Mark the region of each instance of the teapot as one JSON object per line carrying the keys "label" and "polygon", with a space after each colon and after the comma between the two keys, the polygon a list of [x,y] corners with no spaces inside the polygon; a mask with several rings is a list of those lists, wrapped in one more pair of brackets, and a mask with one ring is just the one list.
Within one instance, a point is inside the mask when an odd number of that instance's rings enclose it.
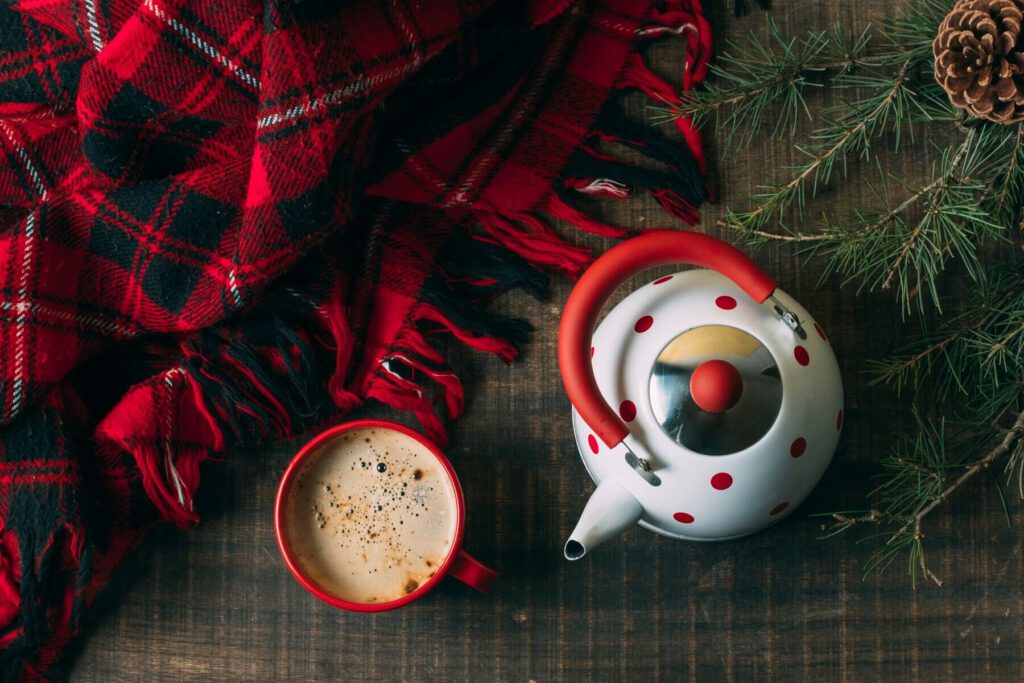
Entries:
{"label": "teapot", "polygon": [[[570,400],[575,440],[585,467],[597,486],[563,549],[567,560],[578,560],[595,547],[636,524],[662,535],[683,540],[725,540],[752,534],[785,518],[808,496],[831,462],[843,424],[843,387],[837,361],[822,327],[744,252],[714,237],[689,231],[649,230],[608,250],[582,276],[567,299],[559,329],[558,356],[562,379]],[[618,286],[647,268],[681,263],[701,267],[657,278],[628,295],[594,328],[603,304]]]}

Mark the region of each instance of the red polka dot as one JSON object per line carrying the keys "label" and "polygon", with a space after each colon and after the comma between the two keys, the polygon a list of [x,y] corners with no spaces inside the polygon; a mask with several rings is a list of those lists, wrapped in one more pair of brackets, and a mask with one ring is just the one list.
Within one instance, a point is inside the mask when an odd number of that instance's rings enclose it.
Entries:
{"label": "red polka dot", "polygon": [[620,404],[619,413],[622,419],[626,422],[630,422],[635,419],[637,412],[635,404],[631,401],[627,399]]}
{"label": "red polka dot", "polygon": [[790,453],[793,458],[798,458],[803,455],[806,449],[807,443],[805,438],[799,437],[791,444]]}
{"label": "red polka dot", "polygon": [[718,297],[715,302],[718,307],[724,310],[731,310],[736,308],[737,304],[736,300],[730,296],[724,295]]}
{"label": "red polka dot", "polygon": [[595,351],[595,347],[591,346],[590,349],[590,358],[593,358],[594,356]]}
{"label": "red polka dot", "polygon": [[733,482],[733,479],[731,475],[723,472],[714,475],[711,479],[711,483],[712,487],[718,490],[725,490],[732,486]]}
{"label": "red polka dot", "polygon": [[821,338],[825,341],[827,341],[827,337],[824,331],[820,325],[816,321],[814,324],[815,329]]}
{"label": "red polka dot", "polygon": [[778,515],[788,507],[788,501],[780,503],[771,509],[770,514],[772,516]]}
{"label": "red polka dot", "polygon": [[683,524],[689,524],[693,522],[695,518],[691,514],[684,512],[678,512],[673,515],[673,517],[676,521]]}
{"label": "red polka dot", "polygon": [[653,317],[649,315],[645,315],[638,320],[637,321],[634,326],[634,330],[639,333],[643,333],[650,329],[653,324]]}
{"label": "red polka dot", "polygon": [[664,283],[672,279],[674,277],[671,275],[670,275],[659,278],[651,283],[654,285],[659,285]]}
{"label": "red polka dot", "polygon": [[844,417],[843,411],[844,410],[840,409],[837,414],[836,425],[837,430],[841,430],[843,425]]}
{"label": "red polka dot", "polygon": [[800,365],[805,366],[809,364],[810,360],[809,355],[806,349],[802,346],[796,346],[794,350],[794,356],[796,360]]}
{"label": "red polka dot", "polygon": [[596,455],[599,451],[599,445],[597,440],[595,436],[592,434],[588,436],[588,444],[592,452]]}

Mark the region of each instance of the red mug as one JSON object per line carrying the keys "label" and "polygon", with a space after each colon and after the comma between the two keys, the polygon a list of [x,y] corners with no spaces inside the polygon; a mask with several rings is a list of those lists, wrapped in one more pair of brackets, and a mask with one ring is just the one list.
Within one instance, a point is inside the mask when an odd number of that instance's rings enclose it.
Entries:
{"label": "red mug", "polygon": [[[449,575],[483,592],[488,592],[498,576],[497,572],[484,565],[461,549],[464,531],[465,505],[461,485],[451,464],[435,445],[416,432],[402,425],[380,420],[359,420],[338,425],[321,433],[301,448],[288,465],[278,487],[275,502],[275,533],[279,549],[292,575],[308,591],[321,600],[332,606],[356,612],[380,612],[399,608],[424,596],[436,586],[444,576]],[[312,579],[303,569],[290,549],[288,538],[287,499],[294,480],[305,461],[322,446],[345,432],[367,428],[396,431],[416,440],[438,461],[454,492],[456,504],[456,531],[448,553],[436,573],[411,592],[395,600],[377,603],[362,603],[346,600],[332,593]]]}

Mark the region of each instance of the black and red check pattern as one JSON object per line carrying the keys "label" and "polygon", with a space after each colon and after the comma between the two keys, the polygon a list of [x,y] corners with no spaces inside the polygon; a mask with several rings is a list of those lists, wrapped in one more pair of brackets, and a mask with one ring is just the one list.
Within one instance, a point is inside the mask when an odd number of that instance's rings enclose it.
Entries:
{"label": "black and red check pattern", "polygon": [[[692,222],[706,194],[700,138],[687,121],[678,122],[685,142],[672,143],[623,119],[616,94],[637,88],[662,101],[704,79],[712,34],[697,0],[539,0],[506,4],[490,0],[362,1],[4,0],[0,6],[0,466],[0,642],[3,679],[60,676],[56,663],[101,586],[155,523],[194,524],[201,463],[226,449],[302,432],[372,399],[415,412],[431,437],[444,440],[444,419],[459,415],[464,390],[430,339],[438,330],[511,361],[529,326],[493,316],[482,307],[488,297],[510,286],[545,294],[544,266],[576,275],[590,255],[562,241],[547,222],[553,217],[601,234],[623,236],[626,231],[591,220],[576,202],[588,194],[620,198],[647,191],[679,218]],[[649,40],[683,35],[689,56],[673,86],[649,71],[638,51]],[[659,170],[635,168],[609,154],[605,145],[625,144],[659,161]]]}

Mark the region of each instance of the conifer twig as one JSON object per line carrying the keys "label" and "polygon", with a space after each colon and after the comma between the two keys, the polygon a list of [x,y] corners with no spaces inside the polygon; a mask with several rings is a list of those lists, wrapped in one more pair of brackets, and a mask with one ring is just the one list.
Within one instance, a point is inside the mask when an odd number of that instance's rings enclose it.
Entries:
{"label": "conifer twig", "polygon": [[[882,225],[892,221],[898,215],[917,202],[924,196],[931,196],[933,205],[935,201],[935,195],[944,192],[959,171],[962,163],[967,155],[973,141],[976,129],[972,128],[966,134],[964,140],[943,175],[910,197],[899,206],[888,214],[883,220],[868,228],[869,231],[877,229]],[[889,289],[899,269],[915,246],[926,224],[922,220],[910,233],[906,239],[897,257],[890,267],[881,285],[881,289]]]}
{"label": "conifer twig", "polygon": [[771,215],[786,208],[794,199],[802,203],[804,185],[812,180],[815,187],[821,182],[827,182],[836,161],[845,156],[852,147],[865,144],[878,124],[887,120],[893,107],[905,93],[907,71],[912,63],[903,62],[893,77],[887,89],[879,92],[867,110],[856,117],[856,121],[849,127],[837,126],[820,130],[816,135],[823,142],[806,150],[812,158],[797,170],[791,179],[773,188],[767,193],[760,195],[762,200],[756,208],[740,214],[730,214],[725,221],[726,225],[741,232],[747,232],[760,229]]}
{"label": "conifer twig", "polygon": [[1020,411],[1013,425],[1006,430],[1000,442],[982,457],[974,462],[952,483],[915,515],[894,534],[895,536],[906,531],[913,525],[915,535],[920,536],[920,526],[923,519],[935,509],[947,501],[952,494],[980,472],[985,470],[998,459],[1008,454],[1015,445],[1019,441],[1024,430],[1024,411]]}

